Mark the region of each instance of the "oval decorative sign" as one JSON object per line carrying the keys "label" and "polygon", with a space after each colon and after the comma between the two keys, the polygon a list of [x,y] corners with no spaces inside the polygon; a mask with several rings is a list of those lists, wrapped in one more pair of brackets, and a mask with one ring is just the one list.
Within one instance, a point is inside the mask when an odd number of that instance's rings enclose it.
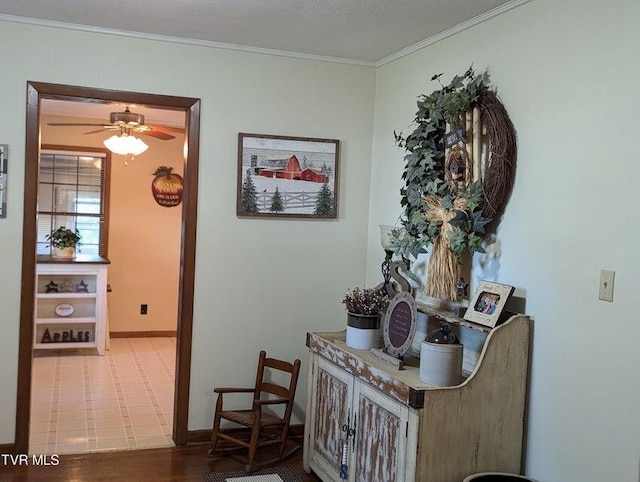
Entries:
{"label": "oval decorative sign", "polygon": [[56,315],[62,317],[66,317],[70,316],[74,313],[75,309],[74,306],[68,303],[63,303],[55,306],[54,310]]}
{"label": "oval decorative sign", "polygon": [[385,349],[386,353],[399,358],[403,357],[407,352],[411,346],[416,331],[417,309],[415,300],[411,294],[406,292],[401,292],[392,299],[386,312],[383,324],[383,330]]}
{"label": "oval decorative sign", "polygon": [[183,194],[183,180],[182,176],[172,172],[173,167],[160,166],[154,173],[154,179],[152,182],[152,191],[154,198],[159,205],[165,207],[173,207],[177,206],[181,203]]}

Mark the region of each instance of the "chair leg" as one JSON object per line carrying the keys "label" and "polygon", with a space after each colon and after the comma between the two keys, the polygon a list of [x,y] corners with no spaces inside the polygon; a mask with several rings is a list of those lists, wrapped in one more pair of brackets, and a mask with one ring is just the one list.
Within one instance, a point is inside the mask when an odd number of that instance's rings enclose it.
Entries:
{"label": "chair leg", "polygon": [[212,430],[211,441],[211,447],[208,452],[208,455],[212,455],[216,451],[217,447],[218,439],[218,434],[220,426],[220,418],[219,413],[222,407],[222,395],[219,395],[216,405],[216,409],[214,415],[214,421]]}
{"label": "chair leg", "polygon": [[286,425],[285,428],[284,426],[280,435],[281,436],[281,440],[279,452],[279,456],[281,457],[284,455],[288,438],[288,428]]}
{"label": "chair leg", "polygon": [[248,462],[245,468],[245,472],[251,472],[253,469],[255,454],[256,454],[260,430],[259,423],[256,423],[252,428],[249,451],[248,452]]}
{"label": "chair leg", "polygon": [[212,431],[211,442],[211,446],[208,452],[208,455],[212,455],[216,450],[217,448],[218,438],[218,434],[220,423],[220,421],[218,417],[216,417]]}

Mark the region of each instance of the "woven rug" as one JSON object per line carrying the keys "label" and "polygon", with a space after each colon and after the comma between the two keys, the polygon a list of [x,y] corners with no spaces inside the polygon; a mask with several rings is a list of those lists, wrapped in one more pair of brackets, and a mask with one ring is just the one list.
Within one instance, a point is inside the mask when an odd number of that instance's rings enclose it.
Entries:
{"label": "woven rug", "polygon": [[294,474],[288,466],[280,466],[259,471],[248,474],[243,471],[210,473],[204,474],[205,481],[210,482],[300,482],[299,478]]}

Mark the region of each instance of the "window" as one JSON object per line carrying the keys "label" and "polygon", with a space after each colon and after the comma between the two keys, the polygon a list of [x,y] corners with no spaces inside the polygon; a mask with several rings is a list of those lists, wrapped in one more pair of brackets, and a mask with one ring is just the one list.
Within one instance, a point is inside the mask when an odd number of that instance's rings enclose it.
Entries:
{"label": "window", "polygon": [[81,244],[77,248],[78,253],[107,257],[108,212],[106,199],[108,199],[108,179],[110,160],[109,152],[101,149],[83,148],[79,150],[72,148],[56,149],[52,146],[43,146],[40,157],[38,204],[37,255],[50,255],[50,246],[45,237],[52,231],[61,226],[78,230],[81,236]]}

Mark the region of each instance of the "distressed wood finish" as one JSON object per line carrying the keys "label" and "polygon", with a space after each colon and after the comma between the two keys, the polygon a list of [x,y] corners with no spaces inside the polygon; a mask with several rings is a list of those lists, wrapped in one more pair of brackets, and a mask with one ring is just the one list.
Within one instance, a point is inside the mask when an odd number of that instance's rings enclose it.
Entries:
{"label": "distressed wood finish", "polygon": [[[344,342],[344,332],[330,333],[309,333],[307,341],[309,352],[309,386],[305,429],[304,466],[308,472],[313,471],[324,481],[340,481],[339,470],[341,447],[345,436],[341,428],[350,411],[357,416],[355,441],[351,438],[348,481],[423,482],[459,482],[469,475],[478,472],[497,472],[520,473],[521,467],[530,337],[530,319],[524,315],[514,315],[502,325],[490,330],[481,346],[473,346],[471,360],[477,360],[468,377],[459,385],[452,387],[432,387],[419,381],[419,368],[408,366],[403,370],[397,370],[380,363],[367,352],[349,349]],[[424,398],[424,408],[411,408],[409,393]],[[471,330],[482,335],[475,327],[459,326],[460,331]]]}
{"label": "distressed wood finish", "polygon": [[358,406],[358,418],[356,430],[355,471],[354,477],[356,482],[382,481],[395,482],[400,480],[399,475],[403,473],[404,461],[404,454],[406,450],[405,435],[408,409],[384,396],[377,391],[361,383],[358,386],[357,402]]}
{"label": "distressed wood finish", "polygon": [[[313,382],[310,396],[313,401],[313,409],[307,409],[306,427],[314,428],[305,432],[305,443],[310,449],[305,449],[304,462],[305,467],[310,467],[326,481],[340,482],[340,467],[344,442],[348,441],[348,480],[362,482],[379,481],[392,482],[406,479],[398,478],[398,473],[403,473],[405,464],[406,440],[405,434],[408,424],[409,411],[408,407],[392,399],[323,358],[314,356],[310,366]],[[354,431],[347,440],[345,425]]]}
{"label": "distressed wood finish", "polygon": [[[434,391],[427,394],[423,416],[423,423],[428,429],[422,430],[419,436],[420,451],[418,473],[423,475],[417,479],[444,482],[459,482],[470,474],[490,471],[520,474],[521,468],[522,446],[523,442],[530,325],[528,318],[520,315],[510,319],[507,323],[492,330],[488,337],[476,368],[466,382],[456,388]],[[447,459],[448,463],[442,464],[442,457]]]}
{"label": "distressed wood finish", "polygon": [[347,407],[349,386],[345,383],[324,370],[320,370],[318,376],[318,393],[322,393],[323,397],[318,397],[316,409],[317,417],[315,427],[315,448],[328,460],[333,462],[338,469],[341,449],[342,426],[346,423],[346,412],[342,409]]}
{"label": "distressed wood finish", "polygon": [[305,426],[313,427],[313,431],[305,429],[305,444],[309,444],[312,450],[304,450],[304,462],[306,468],[310,462],[308,458],[310,452],[314,454],[314,463],[318,472],[326,474],[339,474],[343,442],[346,437],[343,427],[352,416],[349,410],[352,404],[353,390],[353,377],[324,360],[316,358],[310,361],[309,368],[313,373],[311,378],[309,400],[313,399],[313,409],[307,409]]}
{"label": "distressed wood finish", "polygon": [[[345,331],[335,333],[311,333],[308,340],[309,349],[361,380],[378,389],[393,399],[405,404],[409,404],[412,385],[416,383],[423,388],[427,386],[420,382],[417,373],[407,372],[408,377],[403,377],[403,370],[394,370],[371,356],[366,352],[349,348],[345,342]],[[361,357],[363,353],[367,354],[366,359]]]}

